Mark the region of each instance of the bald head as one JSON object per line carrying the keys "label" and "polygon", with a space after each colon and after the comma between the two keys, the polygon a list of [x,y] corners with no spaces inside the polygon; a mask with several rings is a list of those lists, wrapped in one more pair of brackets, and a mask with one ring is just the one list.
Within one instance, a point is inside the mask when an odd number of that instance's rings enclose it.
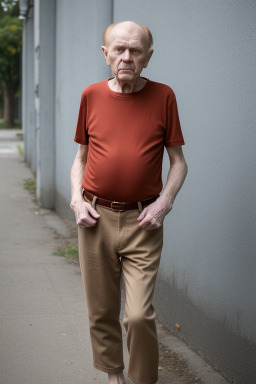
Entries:
{"label": "bald head", "polygon": [[104,46],[108,46],[111,40],[112,35],[115,31],[117,33],[121,30],[125,30],[129,33],[133,34],[136,33],[141,36],[141,40],[142,40],[146,48],[146,49],[150,49],[153,43],[153,38],[149,28],[144,25],[141,25],[136,23],[132,21],[123,21],[125,22],[121,22],[114,24],[109,25],[104,31],[103,34],[103,44]]}
{"label": "bald head", "polygon": [[103,38],[104,44],[102,47],[106,62],[111,68],[112,71],[115,76],[115,81],[119,82],[119,86],[122,83],[127,85],[128,84],[132,87],[136,84],[141,84],[142,82],[140,75],[143,69],[147,67],[149,61],[153,53],[153,49],[150,48],[152,44],[152,36],[148,28],[140,25],[131,21],[127,21],[110,25],[104,32]]}

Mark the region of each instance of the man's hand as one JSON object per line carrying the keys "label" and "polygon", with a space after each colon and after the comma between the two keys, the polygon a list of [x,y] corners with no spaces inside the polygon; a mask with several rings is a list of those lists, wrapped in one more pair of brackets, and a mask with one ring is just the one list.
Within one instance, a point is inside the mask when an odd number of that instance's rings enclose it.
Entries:
{"label": "man's hand", "polygon": [[171,147],[166,148],[169,156],[170,162],[170,169],[168,173],[167,180],[165,187],[161,195],[156,201],[148,206],[143,210],[137,220],[140,221],[140,226],[148,230],[153,230],[158,228],[162,226],[165,216],[171,211],[174,200],[184,181],[188,170],[181,146]]}
{"label": "man's hand", "polygon": [[70,206],[73,211],[74,211],[76,219],[76,222],[79,227],[84,227],[84,228],[88,227],[92,227],[96,225],[97,221],[97,220],[100,216],[94,208],[88,203],[83,200],[85,199],[80,199],[75,201],[71,201]]}
{"label": "man's hand", "polygon": [[159,228],[162,226],[165,216],[169,213],[172,208],[172,205],[165,203],[162,198],[161,195],[156,201],[144,208],[137,220],[140,221],[139,226],[147,230],[154,230]]}

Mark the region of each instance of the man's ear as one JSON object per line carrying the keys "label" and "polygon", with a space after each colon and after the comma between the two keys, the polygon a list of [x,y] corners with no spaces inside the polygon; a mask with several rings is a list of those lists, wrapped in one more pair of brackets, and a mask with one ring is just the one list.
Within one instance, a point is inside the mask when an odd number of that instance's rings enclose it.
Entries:
{"label": "man's ear", "polygon": [[105,57],[106,62],[109,67],[110,63],[109,65],[108,55],[108,50],[106,46],[101,46],[101,48]]}
{"label": "man's ear", "polygon": [[154,51],[153,49],[149,49],[147,53],[146,59],[145,61],[144,68],[145,68],[147,67],[150,60]]}

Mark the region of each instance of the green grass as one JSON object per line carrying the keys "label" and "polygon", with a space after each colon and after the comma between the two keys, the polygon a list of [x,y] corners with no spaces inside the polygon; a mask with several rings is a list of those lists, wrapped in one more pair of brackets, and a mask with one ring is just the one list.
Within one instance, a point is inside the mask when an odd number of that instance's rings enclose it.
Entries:
{"label": "green grass", "polygon": [[54,252],[53,255],[57,255],[66,257],[68,259],[78,258],[78,248],[75,246],[71,246],[73,247],[67,248],[64,250],[58,252]]}
{"label": "green grass", "polygon": [[21,132],[17,133],[16,134],[17,139],[22,140],[23,140],[23,133],[19,133]]}
{"label": "green grass", "polygon": [[20,145],[17,145],[17,148],[21,157],[23,157],[23,150]]}
{"label": "green grass", "polygon": [[29,179],[25,180],[23,185],[25,189],[30,190],[28,191],[35,192],[36,190],[36,180],[34,179]]}
{"label": "green grass", "polygon": [[20,121],[16,120],[14,122],[14,126],[12,127],[6,127],[5,123],[3,119],[0,119],[0,129],[21,129],[22,127],[22,123]]}

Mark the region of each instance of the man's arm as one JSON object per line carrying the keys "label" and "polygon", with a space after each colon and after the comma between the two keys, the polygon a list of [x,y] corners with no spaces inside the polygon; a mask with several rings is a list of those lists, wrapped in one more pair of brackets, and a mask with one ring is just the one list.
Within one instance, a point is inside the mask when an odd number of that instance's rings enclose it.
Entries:
{"label": "man's arm", "polygon": [[100,215],[97,212],[92,206],[83,199],[82,192],[82,181],[84,173],[87,160],[88,149],[88,145],[83,145],[79,144],[78,151],[73,164],[71,171],[71,186],[72,196],[70,206],[74,212],[76,217],[76,222],[78,226],[85,227],[90,227],[95,225]]}
{"label": "man's arm", "polygon": [[145,208],[143,210],[138,218],[139,224],[142,228],[149,230],[153,230],[159,228],[163,223],[165,216],[171,211],[175,198],[182,186],[187,174],[188,170],[187,164],[185,160],[181,145],[176,147],[170,147],[166,148],[169,156],[170,163],[170,167],[168,175],[166,184],[162,193],[156,201]]}

